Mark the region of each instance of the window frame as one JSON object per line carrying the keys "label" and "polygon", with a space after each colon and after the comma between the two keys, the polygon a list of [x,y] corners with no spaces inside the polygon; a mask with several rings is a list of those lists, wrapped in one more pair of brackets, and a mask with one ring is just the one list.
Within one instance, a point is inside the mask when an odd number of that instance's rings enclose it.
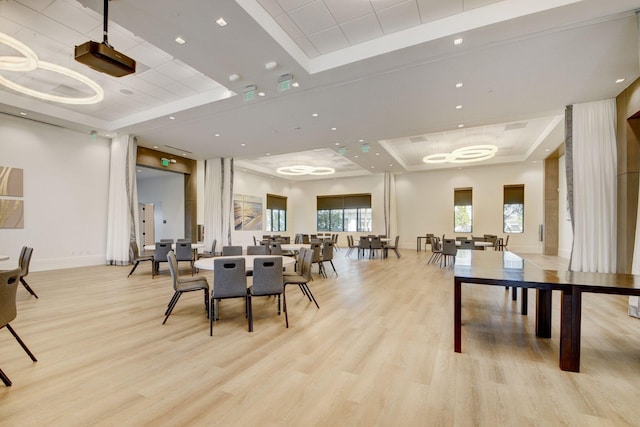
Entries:
{"label": "window frame", "polygon": [[[454,188],[454,210],[453,227],[454,233],[473,233],[473,205],[472,201],[473,195],[473,191],[472,187],[466,187],[462,188]],[[459,226],[459,218],[463,213],[468,216],[468,228],[462,228],[462,222]],[[464,210],[457,208],[465,208]]]}
{"label": "window frame", "polygon": [[[525,185],[522,184],[503,185],[503,208],[502,212],[503,224],[503,233],[508,234],[523,234],[525,231]],[[512,231],[510,227],[508,227],[508,219],[505,212],[507,206],[521,206],[519,214],[514,208],[509,216],[512,217],[514,213],[520,216],[519,220],[520,230]]]}

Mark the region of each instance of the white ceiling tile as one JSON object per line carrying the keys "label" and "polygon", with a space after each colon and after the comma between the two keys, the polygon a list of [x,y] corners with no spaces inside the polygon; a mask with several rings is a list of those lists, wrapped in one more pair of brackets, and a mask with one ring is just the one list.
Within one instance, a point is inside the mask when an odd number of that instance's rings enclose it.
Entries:
{"label": "white ceiling tile", "polygon": [[83,7],[78,2],[70,2],[61,0],[57,0],[44,10],[47,15],[58,22],[76,30],[77,31],[86,34],[98,25],[102,25],[102,17],[97,15],[94,11]]}
{"label": "white ceiling tile", "polygon": [[167,85],[174,84],[175,80],[168,76],[153,69],[151,69],[137,75],[139,78],[155,85],[159,87],[163,87]]}
{"label": "white ceiling tile", "polygon": [[185,85],[199,92],[203,92],[211,90],[222,86],[221,84],[200,73],[199,73],[181,81]]}
{"label": "white ceiling tile", "polygon": [[324,54],[348,47],[350,44],[342,32],[338,27],[335,27],[309,36],[309,39],[322,55]]}
{"label": "white ceiling tile", "polygon": [[188,78],[198,73],[198,71],[178,60],[173,60],[154,68],[158,71],[176,80],[180,80]]}
{"label": "white ceiling tile", "polygon": [[425,23],[463,12],[463,8],[464,0],[418,0],[418,7],[422,23]]}
{"label": "white ceiling tile", "polygon": [[356,19],[373,13],[373,9],[370,2],[366,1],[356,1],[334,0],[323,0],[332,15],[338,23],[342,23]]}
{"label": "white ceiling tile", "polygon": [[464,0],[464,9],[465,11],[469,10],[486,6],[500,1],[502,0]]}
{"label": "white ceiling tile", "polygon": [[295,42],[303,51],[309,58],[313,58],[318,56],[321,54],[320,53],[315,46],[311,43],[309,39],[305,37],[303,37],[298,39],[294,40]]}
{"label": "white ceiling tile", "polygon": [[268,13],[273,17],[276,17],[285,13],[276,0],[258,0],[258,2],[265,10]]}
{"label": "white ceiling tile", "polygon": [[[382,10],[391,7],[395,6],[402,3],[409,1],[415,2],[415,0],[371,0],[371,3],[376,11]],[[445,1],[449,1],[447,0],[442,0]]]}
{"label": "white ceiling tile", "polygon": [[384,35],[377,18],[375,14],[372,13],[363,17],[341,24],[340,27],[351,44],[353,45],[380,37]]}
{"label": "white ceiling tile", "polygon": [[171,102],[178,100],[180,97],[164,89],[164,88],[159,87],[148,93],[148,95],[161,99],[162,101]]}
{"label": "white ceiling tile", "polygon": [[4,33],[9,35],[15,38],[14,34],[21,29],[22,29],[22,26],[15,22],[0,16],[0,27]]}
{"label": "white ceiling tile", "polygon": [[418,12],[417,4],[413,1],[409,1],[377,12],[377,14],[383,30],[385,34],[389,34],[419,25],[420,25],[420,18]]}
{"label": "white ceiling tile", "polygon": [[289,12],[300,7],[301,7],[314,1],[315,0],[277,0],[277,1],[280,6],[285,12]]}
{"label": "white ceiling tile", "polygon": [[163,64],[172,60],[172,56],[152,45],[146,42],[143,43],[125,51],[124,53],[137,61],[142,63],[149,67],[153,68]]}
{"label": "white ceiling tile", "polygon": [[147,93],[157,88],[158,86],[144,79],[140,78],[138,74],[134,74],[132,75],[126,76],[119,79],[125,87],[126,86],[135,92]]}
{"label": "white ceiling tile", "polygon": [[284,14],[275,18],[276,21],[292,39],[296,39],[304,36],[304,34],[293,21],[288,15]]}
{"label": "white ceiling tile", "polygon": [[181,97],[191,97],[199,93],[195,90],[179,82],[174,83],[163,87],[169,91]]}
{"label": "white ceiling tile", "polygon": [[135,94],[135,100],[140,103],[149,107],[157,106],[158,105],[162,103],[162,100],[158,98],[148,94],[145,93]]}
{"label": "white ceiling tile", "polygon": [[336,21],[329,12],[325,5],[321,1],[317,0],[293,11],[289,13],[289,15],[296,25],[301,29],[304,34],[308,35],[316,33],[337,25]]}
{"label": "white ceiling tile", "polygon": [[25,6],[35,10],[38,11],[43,11],[53,3],[54,3],[61,0],[17,0],[16,3],[19,3]]}

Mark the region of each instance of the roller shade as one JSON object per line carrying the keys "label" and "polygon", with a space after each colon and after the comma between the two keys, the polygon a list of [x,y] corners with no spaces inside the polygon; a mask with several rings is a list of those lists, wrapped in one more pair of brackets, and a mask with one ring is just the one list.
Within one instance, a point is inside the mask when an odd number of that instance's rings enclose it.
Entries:
{"label": "roller shade", "polygon": [[504,204],[524,204],[524,185],[505,185],[504,188]]}
{"label": "roller shade", "polygon": [[328,196],[317,196],[317,210],[346,209],[367,208],[371,207],[371,194],[352,194],[350,195]]}
{"label": "roller shade", "polygon": [[454,190],[454,206],[472,206],[472,188],[459,188]]}
{"label": "roller shade", "polygon": [[287,210],[287,197],[269,194],[267,194],[267,201],[266,208],[273,210]]}

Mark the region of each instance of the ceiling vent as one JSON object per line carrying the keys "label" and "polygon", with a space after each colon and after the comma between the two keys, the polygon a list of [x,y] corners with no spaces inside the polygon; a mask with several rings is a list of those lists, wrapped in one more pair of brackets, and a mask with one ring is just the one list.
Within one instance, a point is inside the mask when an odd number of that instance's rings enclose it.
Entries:
{"label": "ceiling vent", "polygon": [[427,140],[426,136],[422,135],[420,136],[409,137],[409,141],[412,143],[426,142]]}
{"label": "ceiling vent", "polygon": [[505,130],[506,131],[513,130],[522,129],[526,127],[528,123],[526,122],[519,122],[517,123],[512,123],[505,125],[504,131]]}

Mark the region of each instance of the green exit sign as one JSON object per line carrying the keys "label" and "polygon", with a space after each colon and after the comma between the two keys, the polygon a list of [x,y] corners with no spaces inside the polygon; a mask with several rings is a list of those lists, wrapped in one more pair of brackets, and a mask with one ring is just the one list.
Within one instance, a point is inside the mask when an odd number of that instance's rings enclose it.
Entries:
{"label": "green exit sign", "polygon": [[278,90],[279,92],[283,92],[290,89],[291,87],[291,80],[285,80],[278,83]]}
{"label": "green exit sign", "polygon": [[171,162],[167,159],[162,158],[161,161],[161,165],[164,167],[168,167],[170,163]]}

